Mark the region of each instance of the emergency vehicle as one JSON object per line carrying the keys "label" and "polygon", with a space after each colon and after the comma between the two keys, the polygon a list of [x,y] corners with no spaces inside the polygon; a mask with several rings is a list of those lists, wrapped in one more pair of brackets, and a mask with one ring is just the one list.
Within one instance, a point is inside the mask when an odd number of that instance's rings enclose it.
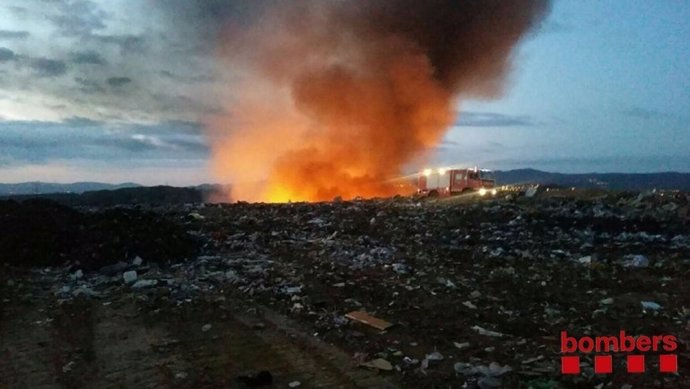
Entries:
{"label": "emergency vehicle", "polygon": [[476,168],[454,169],[448,169],[444,168],[434,169],[426,169],[419,174],[418,179],[418,186],[417,193],[424,196],[433,197],[447,196],[464,193],[475,192],[482,196],[489,194],[493,195],[497,195],[496,183],[494,175],[490,170],[480,169]]}

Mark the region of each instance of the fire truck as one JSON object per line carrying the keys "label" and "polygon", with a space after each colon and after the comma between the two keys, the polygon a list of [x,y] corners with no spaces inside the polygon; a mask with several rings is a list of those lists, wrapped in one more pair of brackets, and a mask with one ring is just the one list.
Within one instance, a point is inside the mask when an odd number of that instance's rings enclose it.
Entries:
{"label": "fire truck", "polygon": [[484,169],[480,169],[476,168],[454,169],[447,169],[443,168],[435,169],[426,169],[419,174],[418,179],[418,186],[417,193],[423,196],[434,197],[449,196],[457,194],[475,192],[481,196],[497,194],[496,183],[493,173],[489,170]]}

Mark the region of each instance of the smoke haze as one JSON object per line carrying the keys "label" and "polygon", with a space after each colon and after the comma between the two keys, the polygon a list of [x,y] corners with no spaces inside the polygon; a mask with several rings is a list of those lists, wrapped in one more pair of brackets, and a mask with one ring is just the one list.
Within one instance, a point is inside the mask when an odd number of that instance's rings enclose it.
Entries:
{"label": "smoke haze", "polygon": [[214,171],[218,179],[233,183],[233,199],[260,201],[329,200],[338,195],[344,198],[385,196],[406,191],[390,179],[401,174],[406,165],[421,163],[440,142],[455,119],[456,105],[465,97],[494,98],[500,96],[515,45],[547,14],[549,3],[545,0],[456,1],[451,0],[343,1],[314,1],[263,4],[262,11],[250,22],[233,21],[222,27],[217,55],[224,69],[231,70],[236,78],[223,104],[226,115],[216,116],[209,125]]}

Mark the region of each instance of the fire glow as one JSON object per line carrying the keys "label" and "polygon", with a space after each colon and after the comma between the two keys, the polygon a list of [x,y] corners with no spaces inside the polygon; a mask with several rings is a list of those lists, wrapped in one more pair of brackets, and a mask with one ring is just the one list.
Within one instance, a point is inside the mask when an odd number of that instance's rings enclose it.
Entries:
{"label": "fire glow", "polygon": [[542,18],[548,7],[547,0],[458,1],[454,0],[312,1],[276,3],[266,9],[258,20],[245,26],[230,25],[224,32],[219,56],[224,67],[239,75],[225,109],[228,115],[216,117],[209,126],[214,171],[218,179],[232,184],[232,199],[270,202],[330,200],[337,196],[344,198],[385,196],[409,192],[410,188],[390,178],[399,176],[406,167],[424,162],[439,143],[456,118],[456,104],[464,97],[492,98],[499,95],[514,47],[530,28]]}

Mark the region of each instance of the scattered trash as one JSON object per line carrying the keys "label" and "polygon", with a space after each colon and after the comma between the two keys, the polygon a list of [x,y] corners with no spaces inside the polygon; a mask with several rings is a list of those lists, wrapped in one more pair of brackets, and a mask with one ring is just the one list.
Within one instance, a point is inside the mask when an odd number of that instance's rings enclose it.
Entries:
{"label": "scattered trash", "polygon": [[402,361],[402,364],[403,368],[407,368],[409,367],[416,366],[418,363],[419,365],[419,360],[414,358],[412,358],[405,356]]}
{"label": "scattered trash", "polygon": [[127,271],[123,273],[123,280],[125,284],[129,284],[134,283],[137,279],[137,272],[133,270],[131,271]]}
{"label": "scattered trash", "polygon": [[352,320],[365,324],[372,327],[383,331],[391,327],[393,324],[383,320],[374,317],[363,311],[353,311],[346,314],[345,317]]}
{"label": "scattered trash", "polygon": [[442,354],[437,351],[434,351],[433,353],[427,354],[421,363],[421,369],[425,371],[429,367],[431,362],[433,362],[442,361],[444,358]]}
{"label": "scattered trash", "polygon": [[288,295],[293,295],[301,293],[302,289],[302,287],[300,286],[297,286],[293,287],[285,287],[284,289],[284,293]]}
{"label": "scattered trash", "polygon": [[643,309],[648,310],[656,311],[662,308],[662,306],[655,302],[649,301],[641,301],[641,306],[642,304]]}
{"label": "scattered trash", "polygon": [[392,265],[393,271],[399,274],[408,274],[409,272],[409,268],[407,265],[400,263],[393,263]]}
{"label": "scattered trash", "polygon": [[114,264],[105,266],[99,269],[99,272],[107,276],[113,276],[122,272],[126,269],[128,268],[128,264],[124,262],[121,261]]}
{"label": "scattered trash", "polygon": [[[558,382],[550,379],[542,378],[536,378],[538,379],[533,379],[527,382],[526,385],[527,389],[555,389],[559,387]],[[621,385],[621,389],[630,389],[632,387],[626,384],[622,386]]]}
{"label": "scattered trash", "polygon": [[578,260],[578,262],[584,265],[590,265],[592,262],[592,256],[587,255],[589,256],[580,257]]}
{"label": "scattered trash", "polygon": [[524,365],[528,365],[545,359],[546,358],[542,355],[541,355],[534,358],[530,358],[522,361],[523,366]]}
{"label": "scattered trash", "polygon": [[477,306],[473,304],[473,303],[469,301],[466,301],[461,304],[465,306],[466,307],[472,309],[477,309]]}
{"label": "scattered trash", "polygon": [[293,381],[288,384],[289,389],[290,388],[299,388],[301,386],[301,382],[299,381]]}
{"label": "scattered trash", "polygon": [[211,330],[212,326],[211,324],[207,324],[203,325],[201,329],[203,333],[204,332],[209,332],[207,331]]}
{"label": "scattered trash", "polygon": [[70,362],[63,366],[62,367],[62,372],[64,373],[68,373],[72,370],[76,363],[74,361],[70,361]]}
{"label": "scattered trash", "polygon": [[[403,382],[414,376],[411,387],[444,386],[454,374],[466,375],[467,388],[528,387],[552,389],[554,382],[563,383],[574,377],[559,376],[558,360],[548,356],[563,329],[595,336],[600,327],[634,318],[638,333],[652,333],[659,328],[683,334],[690,312],[683,308],[684,280],[690,270],[690,237],[686,210],[690,197],[658,194],[639,198],[637,193],[610,194],[606,197],[582,198],[562,196],[553,191],[524,202],[517,196],[509,202],[500,197],[465,204],[448,198],[432,204],[404,198],[313,203],[205,205],[203,220],[186,216],[201,209],[200,205],[150,207],[154,226],[167,213],[180,222],[185,233],[199,241],[201,251],[174,257],[167,248],[155,251],[133,247],[130,231],[119,238],[127,250],[92,262],[89,255],[54,255],[60,262],[34,267],[26,278],[44,280],[44,290],[61,305],[73,299],[103,298],[93,306],[112,304],[108,310],[121,308],[122,296],[163,315],[168,307],[183,309],[196,304],[261,304],[302,323],[315,337],[364,355],[358,363],[371,359],[370,369],[399,371]],[[16,276],[0,280],[4,301],[31,300],[39,287]],[[207,342],[219,336],[203,323],[220,321],[227,312],[219,308],[217,317],[202,319],[192,329],[202,329]],[[142,234],[142,246],[175,245],[175,239]],[[366,330],[354,321],[382,331],[397,326],[388,335]],[[584,366],[581,387],[594,387]],[[521,367],[508,380],[504,364]],[[50,318],[46,317],[33,322],[44,327]],[[641,387],[654,385],[643,376]],[[119,224],[139,228],[127,219]],[[90,255],[100,246],[91,244]]]}
{"label": "scattered trash", "polygon": [[512,371],[511,367],[507,365],[502,366],[496,362],[492,362],[489,366],[483,365],[475,366],[469,363],[458,362],[454,364],[454,371],[458,374],[463,375],[467,377],[474,376],[478,377],[477,383],[479,387],[483,389],[488,388],[495,388],[501,386],[501,377],[506,374]]}
{"label": "scattered trash", "polygon": [[640,268],[645,268],[649,266],[649,260],[646,256],[642,255],[634,255],[630,260],[625,263],[624,264],[625,267]]}
{"label": "scattered trash", "polygon": [[502,333],[490,330],[485,329],[479,326],[476,325],[471,328],[474,330],[480,335],[492,337],[503,337],[504,335]]}
{"label": "scattered trash", "polygon": [[135,282],[132,286],[133,289],[139,289],[152,287],[157,285],[159,281],[155,280],[143,280],[143,279]]}
{"label": "scattered trash", "polygon": [[80,296],[94,297],[98,297],[99,293],[95,291],[91,288],[85,285],[81,285],[81,286],[77,288],[72,291],[72,295],[75,297]]}
{"label": "scattered trash", "polygon": [[192,212],[191,214],[190,212],[188,216],[196,220],[205,220],[205,217],[202,215],[196,212]]}
{"label": "scattered trash", "polygon": [[537,186],[532,186],[525,190],[525,197],[530,198],[534,197],[538,191],[539,185],[535,185]]}
{"label": "scattered trash", "polygon": [[386,360],[382,358],[378,358],[361,364],[360,366],[385,371],[389,371],[393,370],[393,367],[391,363]]}

